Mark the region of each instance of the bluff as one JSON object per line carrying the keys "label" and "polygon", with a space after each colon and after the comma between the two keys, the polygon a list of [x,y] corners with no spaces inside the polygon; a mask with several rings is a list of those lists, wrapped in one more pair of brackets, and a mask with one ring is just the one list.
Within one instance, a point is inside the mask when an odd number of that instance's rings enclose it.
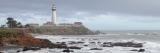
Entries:
{"label": "bluff", "polygon": [[19,28],[21,29],[7,29],[1,30],[0,28],[0,47],[11,45],[23,46],[24,47],[24,51],[29,50],[35,50],[31,47],[45,48],[63,48],[67,46],[63,46],[66,44],[57,44],[53,43],[50,41],[46,39],[40,39],[32,37],[27,29],[23,29]]}
{"label": "bluff", "polygon": [[25,29],[7,29],[3,30],[0,30],[0,45],[3,46],[10,44],[17,45],[31,45],[32,43],[32,45],[40,43],[40,40],[31,36],[29,32]]}
{"label": "bluff", "polygon": [[89,29],[85,27],[40,27],[38,28],[31,28],[27,29],[29,30],[29,32],[37,34],[35,33],[39,34],[43,34],[54,35],[91,35],[95,33],[93,32]]}

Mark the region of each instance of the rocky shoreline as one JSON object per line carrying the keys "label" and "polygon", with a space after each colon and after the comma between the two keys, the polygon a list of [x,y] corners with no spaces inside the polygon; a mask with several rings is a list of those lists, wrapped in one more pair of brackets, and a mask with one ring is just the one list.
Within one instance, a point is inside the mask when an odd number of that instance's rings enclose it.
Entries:
{"label": "rocky shoreline", "polygon": [[[43,48],[55,49],[54,48],[64,49],[63,52],[75,52],[72,50],[69,49],[80,49],[83,47],[73,46],[68,46],[69,43],[69,45],[78,44],[84,44],[84,46],[89,46],[83,43],[86,43],[82,41],[78,42],[74,41],[66,42],[59,42],[53,43],[49,40],[47,39],[43,39],[35,38],[35,36],[41,35],[39,34],[31,34],[26,30],[24,30],[23,33],[17,33],[19,34],[15,37],[14,38],[13,34],[9,33],[5,34],[7,35],[1,38],[0,39],[0,51],[13,50],[20,48],[23,50],[17,50],[17,52],[21,52],[31,50],[41,50]],[[126,42],[125,43],[119,42],[114,43],[116,42],[88,42],[91,44],[97,44],[101,43],[101,45],[99,46],[104,47],[113,47],[118,46],[125,47],[129,47],[142,48],[143,47],[143,43],[140,43]],[[135,51],[142,52],[146,51],[144,49],[134,50],[135,49],[129,51]],[[104,50],[101,48],[90,48],[90,50]],[[69,39],[67,38],[61,38],[64,39]],[[94,40],[99,40],[97,39],[91,39]],[[2,53],[1,51],[0,53]]]}
{"label": "rocky shoreline", "polygon": [[[13,45],[15,46],[11,45],[13,46],[8,46],[0,47],[0,49],[4,49],[0,51],[8,50],[12,49],[13,50],[19,48],[21,48],[21,50],[16,50],[16,52],[21,52],[31,50],[35,50],[33,51],[44,49],[42,48],[56,49],[54,48],[65,49],[61,52],[73,52],[75,51],[71,49],[79,49],[83,48],[83,47],[75,46],[67,46],[70,45],[79,44],[83,44],[85,45],[83,46],[86,47],[90,45],[86,44],[83,43],[86,43],[82,41],[74,41],[60,42],[53,43],[47,39],[39,39],[41,42],[39,44],[35,44],[21,45],[15,45],[17,46]],[[89,44],[100,44],[101,47],[111,47],[109,48],[117,46],[124,47],[129,47],[138,48],[142,48],[143,47],[143,43],[139,43],[129,42],[122,42],[124,43],[120,42],[89,42]],[[129,50],[132,51],[143,52],[146,50],[144,49],[138,49],[140,50],[136,49],[132,49],[134,50]],[[101,48],[90,48],[90,50],[104,50]],[[68,38],[62,38],[62,39],[66,40],[64,39],[70,39]],[[89,39],[92,40],[99,40],[97,39]],[[80,39],[83,40],[85,39]]]}

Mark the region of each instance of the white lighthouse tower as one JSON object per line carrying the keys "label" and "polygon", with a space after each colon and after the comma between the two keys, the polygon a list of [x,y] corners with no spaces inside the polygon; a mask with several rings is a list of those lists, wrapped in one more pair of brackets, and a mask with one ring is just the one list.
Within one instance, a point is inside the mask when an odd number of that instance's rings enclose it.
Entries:
{"label": "white lighthouse tower", "polygon": [[52,5],[52,23],[55,24],[56,24],[56,9],[55,5]]}

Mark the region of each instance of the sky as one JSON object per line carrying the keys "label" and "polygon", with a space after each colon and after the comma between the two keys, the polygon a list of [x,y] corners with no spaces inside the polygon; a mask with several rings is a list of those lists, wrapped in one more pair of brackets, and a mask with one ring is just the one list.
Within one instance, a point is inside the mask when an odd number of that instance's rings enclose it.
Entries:
{"label": "sky", "polygon": [[41,25],[44,23],[48,22],[46,21],[51,21],[52,11],[51,9],[53,4],[56,6],[57,20],[57,24],[60,23],[68,23],[81,22],[88,28],[92,30],[160,30],[160,0],[0,0],[0,25],[6,24],[5,23],[5,21],[7,17],[12,17],[16,20],[20,22],[25,25],[27,23],[38,23]]}

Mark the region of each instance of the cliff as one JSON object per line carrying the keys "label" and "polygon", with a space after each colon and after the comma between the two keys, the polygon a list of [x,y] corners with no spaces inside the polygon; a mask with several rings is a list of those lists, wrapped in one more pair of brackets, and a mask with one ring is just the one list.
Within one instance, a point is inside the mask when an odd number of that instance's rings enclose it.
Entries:
{"label": "cliff", "polygon": [[[24,51],[31,50],[39,50],[41,48],[66,48],[66,46],[63,42],[62,44],[57,44],[53,43],[50,41],[46,39],[41,39],[35,38],[31,36],[27,29],[3,29],[5,30],[0,30],[0,37],[1,35],[0,40],[0,47],[11,45],[24,46],[23,52]],[[35,47],[37,48],[32,48]]]}
{"label": "cliff", "polygon": [[95,33],[93,32],[89,29],[85,27],[67,27],[69,28],[65,27],[40,27],[38,28],[33,28],[27,29],[32,33],[44,34],[55,35],[90,35]]}
{"label": "cliff", "polygon": [[29,32],[25,29],[8,29],[4,30],[0,30],[0,45],[2,46],[10,44],[17,45],[27,45],[40,43],[40,40],[31,36]]}

